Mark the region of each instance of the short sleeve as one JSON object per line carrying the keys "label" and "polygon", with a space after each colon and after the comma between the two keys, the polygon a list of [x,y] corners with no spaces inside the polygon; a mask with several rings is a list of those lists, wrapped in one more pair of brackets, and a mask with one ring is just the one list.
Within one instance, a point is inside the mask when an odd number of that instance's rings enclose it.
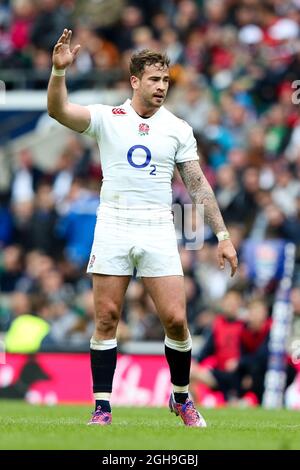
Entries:
{"label": "short sleeve", "polygon": [[197,153],[197,145],[196,140],[193,134],[192,128],[190,126],[186,125],[186,129],[187,129],[184,134],[183,142],[180,142],[180,145],[175,157],[175,162],[178,163],[182,163],[187,161],[198,160],[199,160],[199,157]]}
{"label": "short sleeve", "polygon": [[97,105],[89,105],[85,107],[90,110],[91,119],[90,123],[88,127],[85,131],[82,132],[82,134],[86,135],[100,139],[101,133],[101,123],[103,111],[103,105],[95,104]]}

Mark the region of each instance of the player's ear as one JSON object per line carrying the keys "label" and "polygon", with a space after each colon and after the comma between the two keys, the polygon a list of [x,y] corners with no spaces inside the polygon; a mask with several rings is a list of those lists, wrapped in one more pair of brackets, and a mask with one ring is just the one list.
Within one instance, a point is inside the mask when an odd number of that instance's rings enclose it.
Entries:
{"label": "player's ear", "polygon": [[138,88],[139,86],[140,79],[137,77],[133,75],[130,78],[130,82],[132,87],[134,90]]}

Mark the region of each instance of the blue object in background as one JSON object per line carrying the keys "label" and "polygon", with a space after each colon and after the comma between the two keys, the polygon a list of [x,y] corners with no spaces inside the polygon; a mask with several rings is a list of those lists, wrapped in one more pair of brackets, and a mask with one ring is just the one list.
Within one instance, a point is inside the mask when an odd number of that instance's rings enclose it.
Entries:
{"label": "blue object in background", "polygon": [[96,215],[99,204],[99,196],[93,193],[83,191],[78,199],[71,204],[67,213],[60,218],[56,228],[58,236],[64,239],[66,243],[65,253],[69,261],[79,267],[83,267],[88,261],[93,241],[94,232],[96,221]]}
{"label": "blue object in background", "polygon": [[8,209],[0,206],[0,246],[5,246],[9,244],[12,238],[13,230],[13,223],[11,215]]}

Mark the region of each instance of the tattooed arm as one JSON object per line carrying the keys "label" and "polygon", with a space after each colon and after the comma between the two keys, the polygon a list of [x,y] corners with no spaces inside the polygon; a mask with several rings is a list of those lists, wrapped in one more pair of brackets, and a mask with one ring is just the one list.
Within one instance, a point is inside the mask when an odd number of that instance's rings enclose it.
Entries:
{"label": "tattooed arm", "polygon": [[[211,228],[215,234],[222,232],[227,230],[213,191],[204,174],[203,173],[198,161],[186,161],[188,162],[178,163],[177,167],[184,183],[194,204],[204,204],[204,220]],[[225,259],[227,259],[231,266],[231,276],[233,276],[237,268],[238,262],[236,252],[230,239],[219,242],[218,249],[218,258],[221,269],[223,269]]]}
{"label": "tattooed arm", "polygon": [[204,217],[205,221],[212,229],[215,234],[219,232],[227,230],[225,225],[213,191],[205,176],[202,171],[198,161],[187,161],[187,162],[176,164],[184,183],[194,204],[204,204]]}

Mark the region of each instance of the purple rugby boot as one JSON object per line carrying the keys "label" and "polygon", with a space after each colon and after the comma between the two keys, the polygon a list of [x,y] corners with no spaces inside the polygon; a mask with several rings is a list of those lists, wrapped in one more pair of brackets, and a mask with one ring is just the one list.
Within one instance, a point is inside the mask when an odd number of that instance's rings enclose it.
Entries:
{"label": "purple rugby boot", "polygon": [[106,425],[110,425],[112,421],[112,413],[110,412],[101,411],[101,407],[99,405],[96,410],[92,414],[92,416],[90,420],[87,424],[90,425],[99,425],[103,426]]}
{"label": "purple rugby boot", "polygon": [[170,411],[175,413],[176,415],[181,417],[183,421],[185,426],[194,427],[200,427],[205,428],[207,425],[204,419],[195,407],[193,401],[188,398],[184,404],[176,403],[172,392],[170,397],[169,404]]}

